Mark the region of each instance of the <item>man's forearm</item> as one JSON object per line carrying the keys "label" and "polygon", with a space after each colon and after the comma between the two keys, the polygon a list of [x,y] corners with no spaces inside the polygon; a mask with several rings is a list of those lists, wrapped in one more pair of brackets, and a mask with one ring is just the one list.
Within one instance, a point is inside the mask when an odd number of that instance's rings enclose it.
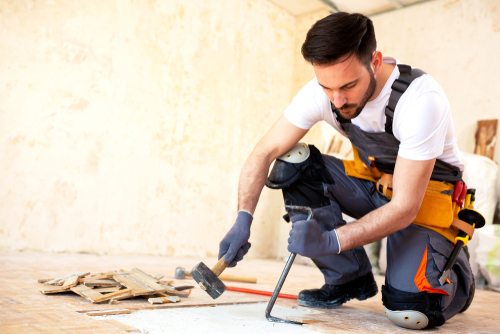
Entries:
{"label": "man's forearm", "polygon": [[341,227],[336,230],[340,245],[342,250],[346,250],[362,246],[381,239],[393,233],[409,226],[415,219],[422,203],[436,159],[418,161],[406,159],[398,156],[395,169],[393,183],[393,194],[391,202],[371,212],[356,222]]}
{"label": "man's forearm", "polygon": [[357,221],[340,227],[336,231],[340,245],[342,251],[351,249],[368,244],[381,239],[389,235],[410,225],[414,219],[417,213],[411,213],[400,207],[395,203],[391,202],[366,215]]}
{"label": "man's forearm", "polygon": [[269,167],[271,163],[270,158],[266,155],[254,150],[245,163],[242,169],[239,182],[238,199],[238,210],[244,210],[249,212],[253,215],[255,210],[262,190],[265,184],[269,170]]}

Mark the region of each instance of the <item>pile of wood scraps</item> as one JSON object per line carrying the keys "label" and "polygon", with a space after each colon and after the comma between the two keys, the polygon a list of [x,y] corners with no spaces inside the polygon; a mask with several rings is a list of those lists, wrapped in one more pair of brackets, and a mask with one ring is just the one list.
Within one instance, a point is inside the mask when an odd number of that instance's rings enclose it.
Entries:
{"label": "pile of wood scraps", "polygon": [[39,289],[43,294],[50,294],[71,291],[81,296],[92,303],[101,303],[118,304],[119,300],[128,299],[136,297],[146,297],[151,304],[175,303],[180,301],[180,298],[186,298],[190,295],[192,286],[182,287],[175,287],[171,285],[174,281],[162,281],[163,275],[160,274],[152,276],[135,267],[130,271],[120,270],[90,275],[90,272],[79,272],[58,278],[54,279],[39,279],[38,282],[41,283]]}

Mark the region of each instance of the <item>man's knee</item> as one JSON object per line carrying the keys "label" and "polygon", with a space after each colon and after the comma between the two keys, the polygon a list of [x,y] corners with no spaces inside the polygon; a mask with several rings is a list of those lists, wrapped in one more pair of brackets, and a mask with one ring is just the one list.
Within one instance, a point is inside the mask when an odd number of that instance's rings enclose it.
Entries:
{"label": "man's knee", "polygon": [[324,195],[323,183],[330,184],[334,182],[326,169],[322,156],[318,149],[311,145],[299,143],[286,153],[277,159],[265,185],[273,189],[282,189],[285,203],[285,205],[293,205],[306,206],[314,208],[330,205],[330,199]]}
{"label": "man's knee", "polygon": [[445,321],[444,315],[441,311],[440,301],[442,296],[439,294],[433,294],[426,292],[412,293],[399,290],[385,283],[382,287],[382,299],[386,315],[392,322],[401,327],[412,329],[427,329],[443,325]]}

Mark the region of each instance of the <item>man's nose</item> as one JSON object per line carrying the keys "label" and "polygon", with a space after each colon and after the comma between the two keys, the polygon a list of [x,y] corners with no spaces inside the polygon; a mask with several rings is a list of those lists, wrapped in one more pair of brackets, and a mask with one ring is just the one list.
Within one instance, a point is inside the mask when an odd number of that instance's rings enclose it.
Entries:
{"label": "man's nose", "polygon": [[344,95],[339,92],[334,92],[333,95],[333,100],[332,102],[337,109],[340,109],[347,101]]}

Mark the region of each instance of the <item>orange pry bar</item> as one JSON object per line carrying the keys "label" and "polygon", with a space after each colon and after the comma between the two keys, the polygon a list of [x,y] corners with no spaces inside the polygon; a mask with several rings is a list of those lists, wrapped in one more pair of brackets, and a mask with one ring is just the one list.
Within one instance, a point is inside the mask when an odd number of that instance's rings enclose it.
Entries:
{"label": "orange pry bar", "polygon": [[[272,292],[242,288],[236,287],[226,286],[226,290],[231,291],[241,292],[245,293],[261,295],[270,296],[272,296]],[[278,295],[279,298],[294,299],[296,300],[299,297],[296,295],[292,295],[280,293]]]}

